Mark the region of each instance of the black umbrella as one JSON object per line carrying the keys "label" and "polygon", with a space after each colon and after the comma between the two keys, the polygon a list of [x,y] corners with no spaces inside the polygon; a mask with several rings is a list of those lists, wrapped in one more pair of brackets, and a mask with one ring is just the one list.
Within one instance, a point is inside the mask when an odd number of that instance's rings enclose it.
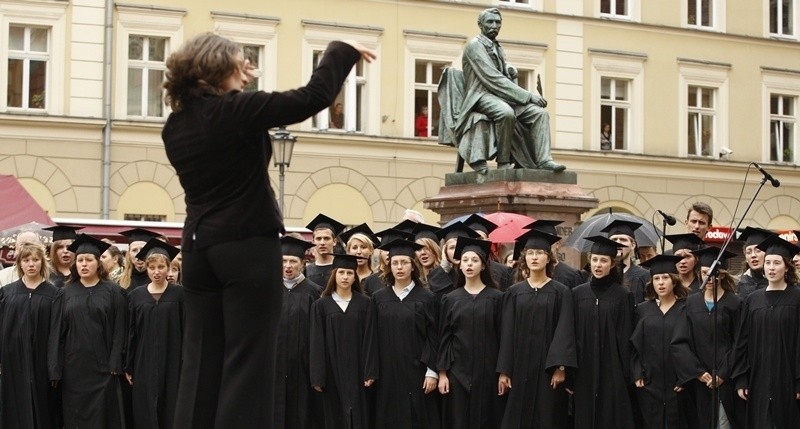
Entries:
{"label": "black umbrella", "polygon": [[588,219],[574,229],[571,235],[565,240],[564,245],[574,248],[582,252],[586,252],[590,250],[592,242],[583,238],[598,235],[608,236],[602,230],[610,223],[616,219],[641,223],[641,226],[634,231],[636,241],[638,246],[642,247],[647,246],[656,246],[660,239],[660,234],[658,230],[650,221],[634,215],[626,213],[604,213],[606,214],[596,215]]}

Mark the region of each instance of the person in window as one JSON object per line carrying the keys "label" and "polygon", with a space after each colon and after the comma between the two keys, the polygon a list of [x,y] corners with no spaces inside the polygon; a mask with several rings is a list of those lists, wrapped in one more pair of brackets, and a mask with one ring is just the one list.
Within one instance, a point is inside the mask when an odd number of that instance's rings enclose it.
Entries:
{"label": "person in window", "polygon": [[165,99],[172,109],[162,131],[166,154],[184,189],[187,215],[183,230],[182,247],[186,321],[183,348],[184,356],[175,421],[182,427],[271,427],[273,414],[271,401],[275,382],[275,342],[281,306],[281,256],[279,234],[283,229],[283,220],[268,175],[268,166],[272,153],[267,130],[304,121],[332,104],[353,66],[362,59],[370,63],[377,55],[356,42],[331,41],[305,87],[283,92],[241,91],[253,79],[252,68],[235,42],[211,33],[194,36],[171,54],[166,63]]}
{"label": "person in window", "polygon": [[420,111],[415,120],[415,135],[418,137],[428,137],[428,107],[423,105]]}
{"label": "person in window", "polygon": [[342,103],[337,102],[331,110],[330,121],[330,128],[344,129],[344,108]]}
{"label": "person in window", "polygon": [[601,130],[601,140],[600,138],[601,146],[601,150],[612,150],[612,144],[611,125],[608,123],[604,123]]}

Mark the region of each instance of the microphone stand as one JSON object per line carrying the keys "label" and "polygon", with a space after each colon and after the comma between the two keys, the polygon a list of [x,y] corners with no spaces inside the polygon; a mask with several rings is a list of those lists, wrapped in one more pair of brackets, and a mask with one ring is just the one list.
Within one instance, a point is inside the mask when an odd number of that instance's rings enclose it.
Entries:
{"label": "microphone stand", "polygon": [[665,253],[664,252],[665,246],[665,239],[667,223],[667,219],[662,216],[662,225],[661,244],[661,254]]}
{"label": "microphone stand", "polygon": [[717,367],[717,327],[718,323],[717,292],[717,274],[722,256],[738,230],[755,201],[755,200],[767,181],[767,177],[763,177],[758,186],[735,228],[729,234],[705,277],[702,282],[703,288],[707,285],[709,280],[713,280],[713,300],[714,302],[712,324],[712,340],[713,344],[712,365],[712,393],[711,397],[712,403],[712,408],[711,429],[718,428],[719,396],[717,381],[718,368]]}

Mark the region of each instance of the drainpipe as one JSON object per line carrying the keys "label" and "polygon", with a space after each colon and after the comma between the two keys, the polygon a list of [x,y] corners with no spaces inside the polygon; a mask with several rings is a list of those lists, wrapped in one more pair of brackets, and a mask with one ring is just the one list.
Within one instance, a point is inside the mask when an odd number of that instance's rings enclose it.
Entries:
{"label": "drainpipe", "polygon": [[102,219],[109,219],[111,146],[112,101],[111,103],[112,87],[112,66],[113,44],[113,12],[114,0],[106,0],[104,25],[105,25],[104,51],[103,78],[103,117],[105,120],[103,131],[103,154],[102,163],[103,167],[102,176]]}

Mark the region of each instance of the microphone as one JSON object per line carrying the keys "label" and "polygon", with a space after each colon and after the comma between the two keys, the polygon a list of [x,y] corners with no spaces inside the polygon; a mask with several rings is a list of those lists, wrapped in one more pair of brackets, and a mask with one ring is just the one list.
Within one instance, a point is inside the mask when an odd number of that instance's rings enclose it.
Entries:
{"label": "microphone", "polygon": [[672,226],[676,225],[677,221],[675,217],[671,215],[664,213],[662,210],[658,209],[657,211],[664,219],[668,225]]}
{"label": "microphone", "polygon": [[780,185],[780,181],[772,176],[766,171],[758,164],[754,162],[752,164],[760,171],[765,179],[766,180],[770,181],[771,185],[777,189]]}

